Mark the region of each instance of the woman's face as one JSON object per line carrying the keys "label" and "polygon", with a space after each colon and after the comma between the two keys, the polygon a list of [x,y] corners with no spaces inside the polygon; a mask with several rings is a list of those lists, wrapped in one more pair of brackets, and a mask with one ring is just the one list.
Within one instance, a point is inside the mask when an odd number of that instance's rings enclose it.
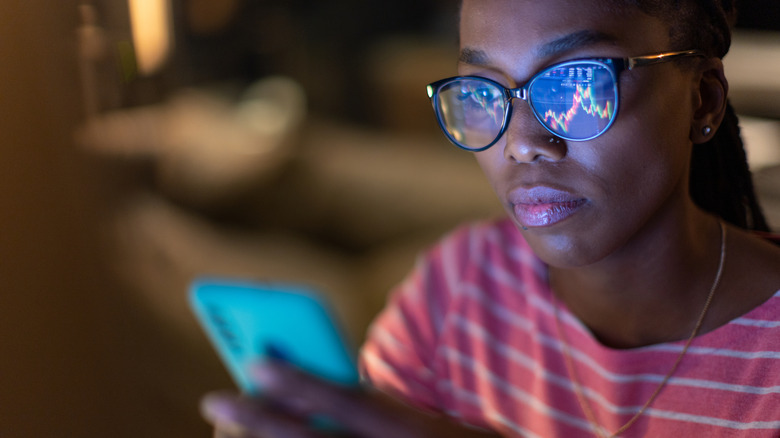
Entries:
{"label": "woman's face", "polygon": [[[693,72],[683,70],[670,62],[622,72],[619,79],[620,100],[617,118],[609,131],[592,140],[581,142],[555,141],[533,116],[526,102],[515,98],[511,121],[504,136],[492,147],[475,155],[508,212],[538,255],[549,264],[559,267],[584,266],[641,246],[656,239],[647,231],[660,224],[682,220],[692,204],[688,195],[688,173],[691,144],[689,139],[696,89]],[[668,28],[664,23],[633,8],[608,8],[603,0],[464,0],[462,10],[460,30],[461,52],[458,74],[488,77],[512,88],[520,86],[541,69],[557,62],[584,57],[629,57],[674,50],[670,45]]]}

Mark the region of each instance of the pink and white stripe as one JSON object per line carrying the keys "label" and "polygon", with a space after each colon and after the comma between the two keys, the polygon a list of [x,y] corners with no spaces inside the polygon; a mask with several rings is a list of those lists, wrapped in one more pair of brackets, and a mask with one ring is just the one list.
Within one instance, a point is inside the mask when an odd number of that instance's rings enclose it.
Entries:
{"label": "pink and white stripe", "polygon": [[[447,413],[475,425],[489,427],[507,436],[544,437],[593,436],[592,428],[579,405],[562,356],[563,348],[556,331],[552,294],[546,280],[547,268],[533,253],[509,220],[462,227],[418,260],[416,269],[393,295],[388,306],[374,324],[361,353],[361,367],[368,382],[422,407]],[[680,366],[653,404],[623,436],[780,437],[780,290],[766,303],[720,328],[697,337]],[[658,385],[681,350],[682,341],[626,350],[612,349],[602,346],[570,312],[561,308],[560,315],[583,390],[605,430],[615,430],[637,412]]]}

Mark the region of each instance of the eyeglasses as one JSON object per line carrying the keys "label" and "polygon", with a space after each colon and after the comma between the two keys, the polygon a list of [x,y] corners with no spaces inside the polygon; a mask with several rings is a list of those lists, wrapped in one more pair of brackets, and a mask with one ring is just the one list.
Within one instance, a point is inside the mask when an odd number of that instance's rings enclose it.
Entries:
{"label": "eyeglasses", "polygon": [[504,133],[511,117],[513,99],[518,98],[527,102],[536,118],[549,132],[562,139],[573,141],[586,141],[597,137],[607,131],[614,121],[619,107],[618,76],[622,71],[669,61],[688,56],[704,56],[700,51],[689,50],[626,58],[602,58],[570,60],[547,67],[535,75],[522,87],[509,89],[491,79],[475,76],[457,76],[433,82],[426,87],[439,124],[450,141],[457,146],[470,151],[479,151],[487,149],[498,141]]}

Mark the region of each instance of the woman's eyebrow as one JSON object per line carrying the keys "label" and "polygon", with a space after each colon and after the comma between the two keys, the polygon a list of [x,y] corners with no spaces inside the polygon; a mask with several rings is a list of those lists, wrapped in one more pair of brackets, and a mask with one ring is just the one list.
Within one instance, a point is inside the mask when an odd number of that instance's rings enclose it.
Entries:
{"label": "woman's eyebrow", "polygon": [[474,49],[466,47],[461,50],[459,57],[459,62],[472,65],[479,66],[485,66],[489,64],[489,58],[486,52],[481,50]]}
{"label": "woman's eyebrow", "polygon": [[615,37],[602,32],[590,30],[583,30],[571,33],[564,36],[543,44],[535,49],[537,57],[550,57],[587,46],[605,42],[612,42],[617,41]]}

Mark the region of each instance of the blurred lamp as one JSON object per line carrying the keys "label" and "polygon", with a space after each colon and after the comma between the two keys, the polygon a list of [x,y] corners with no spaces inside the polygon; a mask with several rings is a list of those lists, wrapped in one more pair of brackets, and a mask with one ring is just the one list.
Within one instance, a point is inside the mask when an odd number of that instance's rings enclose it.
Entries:
{"label": "blurred lamp", "polygon": [[171,28],[171,9],[169,0],[128,0],[133,42],[135,49],[138,72],[142,75],[149,75],[157,71],[169,57],[173,43]]}

